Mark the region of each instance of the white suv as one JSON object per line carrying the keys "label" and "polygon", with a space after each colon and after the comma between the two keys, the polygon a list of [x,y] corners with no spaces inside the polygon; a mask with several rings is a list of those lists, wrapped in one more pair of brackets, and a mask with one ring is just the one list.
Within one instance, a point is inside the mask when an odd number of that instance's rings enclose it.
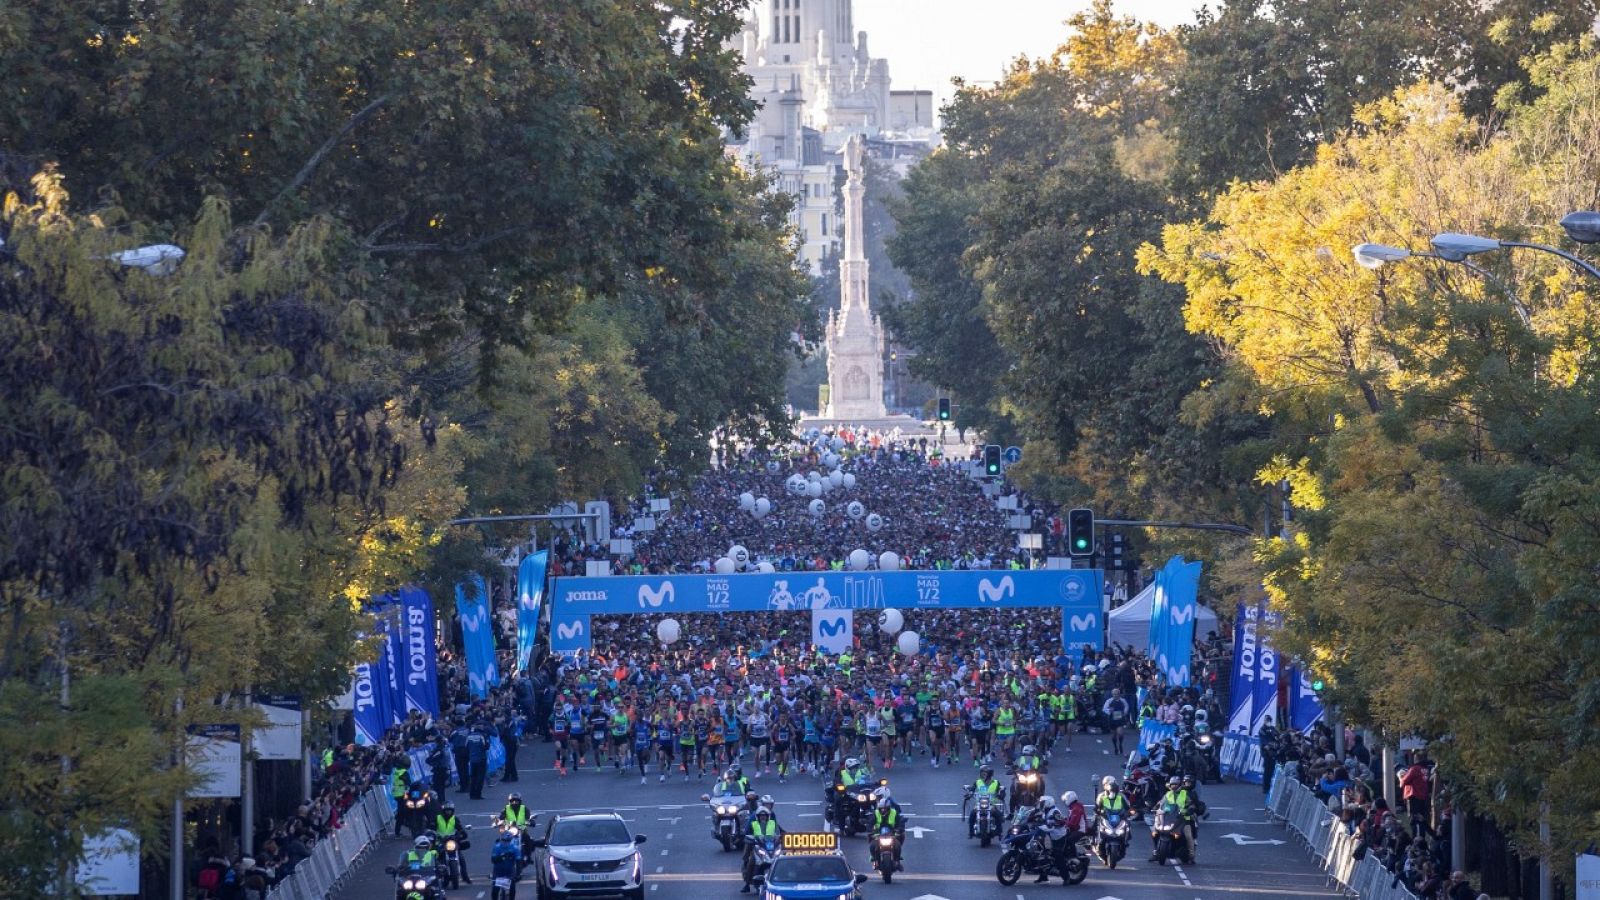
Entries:
{"label": "white suv", "polygon": [[632,836],[621,816],[614,813],[558,815],[549,821],[544,836],[535,840],[538,900],[563,900],[567,898],[598,896],[621,896],[633,900],[643,900],[642,861],[638,845],[646,841],[645,835]]}

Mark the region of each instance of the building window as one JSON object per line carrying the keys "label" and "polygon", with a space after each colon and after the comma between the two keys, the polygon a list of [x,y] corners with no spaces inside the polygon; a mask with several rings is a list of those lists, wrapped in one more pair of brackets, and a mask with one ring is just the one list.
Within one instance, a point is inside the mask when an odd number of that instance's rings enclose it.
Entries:
{"label": "building window", "polygon": [[828,217],[825,212],[821,217],[821,231],[824,236],[829,235],[828,224]]}
{"label": "building window", "polygon": [[784,15],[783,20],[783,34],[782,43],[790,43],[790,17]]}

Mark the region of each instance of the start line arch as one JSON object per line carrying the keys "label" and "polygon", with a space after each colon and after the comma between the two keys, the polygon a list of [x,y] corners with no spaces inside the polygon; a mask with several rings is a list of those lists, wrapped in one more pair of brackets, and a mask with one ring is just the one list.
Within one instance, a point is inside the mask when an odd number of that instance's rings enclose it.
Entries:
{"label": "start line arch", "polygon": [[1086,644],[1100,650],[1104,646],[1103,571],[1096,569],[1046,569],[1042,570],[923,570],[803,571],[764,573],[638,576],[560,577],[553,579],[551,591],[550,645],[552,652],[568,656],[592,648],[591,617],[595,615],[792,611],[839,612],[840,616],[813,615],[813,636],[838,636],[841,625],[849,635],[850,611],[895,608],[903,610],[977,608],[1052,608],[1060,610],[1062,647],[1074,651]]}

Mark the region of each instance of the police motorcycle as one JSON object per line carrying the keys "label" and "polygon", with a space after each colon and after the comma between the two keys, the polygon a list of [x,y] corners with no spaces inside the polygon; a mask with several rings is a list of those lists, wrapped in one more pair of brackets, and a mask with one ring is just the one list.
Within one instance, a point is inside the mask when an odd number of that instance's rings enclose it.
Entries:
{"label": "police motorcycle", "polygon": [[[879,787],[887,784],[887,779],[875,779],[869,774],[849,786],[837,781],[832,785],[829,804],[825,807],[825,820],[837,831],[853,836],[869,830],[875,803],[874,791]],[[846,768],[852,768],[851,763],[856,762],[853,758],[846,761]]]}
{"label": "police motorcycle", "polygon": [[903,867],[898,860],[900,836],[892,826],[882,825],[872,840],[872,864],[874,869],[880,873],[883,883],[891,885],[894,872]]}
{"label": "police motorcycle", "polygon": [[1222,739],[1222,733],[1211,726],[1209,716],[1205,709],[1196,711],[1193,731],[1195,747],[1198,753],[1197,769],[1191,773],[1200,784],[1212,782],[1221,783],[1220,758]]}
{"label": "police motorcycle", "polygon": [[497,816],[492,820],[492,824],[500,834],[509,834],[519,840],[521,857],[524,862],[532,858],[534,847],[533,843],[534,839],[532,832],[537,823],[537,814],[531,813],[525,828],[506,819],[503,815]]}
{"label": "police motorcycle", "polygon": [[436,839],[435,845],[438,849],[440,861],[440,869],[446,889],[455,890],[461,886],[461,853],[471,845],[465,834],[465,829],[463,825],[460,833]]}
{"label": "police motorcycle", "polygon": [[[1126,854],[1129,845],[1131,804],[1125,802],[1121,810],[1102,810],[1097,799],[1096,809],[1094,852],[1109,869],[1115,869],[1117,864]],[[1102,789],[1108,786],[1116,789],[1115,780],[1108,776],[1102,783]]]}
{"label": "police motorcycle", "polygon": [[862,900],[859,886],[867,880],[867,876],[852,871],[839,844],[839,834],[835,832],[788,832],[780,835],[778,852],[765,873],[756,875],[753,881],[762,886],[762,897],[768,900]]}
{"label": "police motorcycle", "polygon": [[970,818],[969,837],[976,837],[982,847],[989,847],[994,839],[1003,832],[1005,819],[1004,802],[1005,787],[999,785],[995,793],[977,791],[974,784],[966,784],[964,788],[962,814],[965,819],[969,803],[974,806],[974,813]]}
{"label": "police motorcycle", "polygon": [[719,793],[715,796],[702,793],[701,800],[708,803],[712,818],[712,836],[721,844],[723,851],[732,851],[740,842],[740,835],[744,833],[746,825],[744,798],[736,793]]}
{"label": "police motorcycle", "polygon": [[1160,865],[1165,865],[1169,860],[1193,865],[1193,850],[1188,841],[1184,819],[1176,804],[1169,802],[1162,802],[1156,810],[1152,830],[1152,836],[1155,842],[1153,861]]}
{"label": "police motorcycle", "polygon": [[432,835],[425,833],[416,838],[414,848],[400,866],[389,866],[384,869],[385,873],[395,878],[395,900],[416,900],[419,896],[425,900],[444,900],[445,894],[440,884],[440,869],[436,855],[434,865],[427,865],[420,857],[424,855],[433,855]]}
{"label": "police motorcycle", "polygon": [[437,797],[423,782],[412,783],[397,805],[397,834],[400,826],[408,828],[414,837],[428,832],[437,812]]}
{"label": "police motorcycle", "polygon": [[996,866],[996,878],[1004,886],[1014,885],[1024,874],[1045,875],[1060,875],[1067,884],[1078,884],[1086,878],[1088,870],[1087,850],[1088,838],[1081,839],[1067,860],[1068,872],[1058,872],[1039,810],[1033,807],[1019,807],[1002,842],[1003,852]]}
{"label": "police motorcycle", "polygon": [[1044,776],[1027,761],[1015,767],[1010,789],[1010,797],[1014,808],[1030,807],[1036,804],[1044,792]]}
{"label": "police motorcycle", "polygon": [[744,842],[749,846],[751,851],[746,863],[747,871],[747,880],[752,883],[759,883],[763,880],[780,851],[781,845],[780,836],[776,835],[759,838],[751,834],[744,834]]}
{"label": "police motorcycle", "polygon": [[1160,800],[1161,788],[1156,773],[1143,752],[1136,750],[1130,755],[1125,771],[1121,790],[1128,803],[1132,818],[1139,821],[1143,820],[1145,812],[1153,807]]}

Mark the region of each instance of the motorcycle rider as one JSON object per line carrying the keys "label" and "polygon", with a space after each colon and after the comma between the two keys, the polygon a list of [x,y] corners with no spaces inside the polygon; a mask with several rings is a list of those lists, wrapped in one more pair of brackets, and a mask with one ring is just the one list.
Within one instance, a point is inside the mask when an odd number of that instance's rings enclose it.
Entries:
{"label": "motorcycle rider", "polygon": [[713,786],[711,793],[711,797],[723,797],[743,793],[738,784],[734,783],[732,772],[729,770],[724,772]]}
{"label": "motorcycle rider", "polygon": [[1020,770],[1028,768],[1041,772],[1043,771],[1043,761],[1036,748],[1032,743],[1023,746],[1022,750],[1016,761],[1016,767]]}
{"label": "motorcycle rider", "polygon": [[425,874],[433,874],[438,862],[437,853],[433,848],[431,836],[424,834],[415,839],[412,849],[403,854],[400,860],[399,868],[403,870],[415,868],[421,869]]}
{"label": "motorcycle rider", "polygon": [[465,884],[473,884],[467,870],[466,837],[467,827],[457,819],[453,801],[446,801],[441,810],[435,817],[435,833],[441,841],[454,836],[458,841],[458,855],[460,879]]}
{"label": "motorcycle rider", "polygon": [[1095,801],[1095,811],[1097,816],[1111,814],[1128,815],[1128,803],[1120,790],[1115,777],[1108,775],[1103,778],[1101,784],[1101,790]]}
{"label": "motorcycle rider", "polygon": [[397,755],[390,761],[389,792],[397,811],[395,822],[395,836],[399,837],[407,818],[404,800],[410,785],[409,766],[405,756]]}
{"label": "motorcycle rider", "polygon": [[[1173,777],[1168,780],[1168,790],[1158,803],[1162,806],[1170,803],[1177,809],[1183,821],[1183,830],[1190,844],[1190,857],[1194,857],[1195,849],[1193,830],[1193,796],[1184,790],[1181,778]],[[1160,861],[1158,855],[1153,854],[1150,858],[1151,863]],[[1158,842],[1156,834],[1152,831],[1153,848]]]}
{"label": "motorcycle rider", "polygon": [[745,793],[749,791],[749,779],[743,775],[741,765],[735,761],[728,767],[723,776],[723,781],[731,785],[733,793]]}
{"label": "motorcycle rider", "polygon": [[506,805],[501,814],[502,821],[525,831],[531,822],[532,815],[529,809],[523,803],[519,792],[511,792],[508,796]]}
{"label": "motorcycle rider", "polygon": [[895,861],[898,869],[900,867],[905,839],[905,829],[904,816],[898,803],[892,799],[891,792],[887,786],[881,786],[873,792],[875,803],[871,835],[876,836],[884,826],[889,827],[896,837],[895,852]]}
{"label": "motorcycle rider", "polygon": [[744,882],[739,893],[751,893],[755,873],[754,857],[756,845],[764,840],[777,837],[782,834],[782,830],[777,824],[772,810],[765,806],[758,806],[747,828],[747,836],[753,839],[746,841],[742,870]]}
{"label": "motorcycle rider", "polygon": [[516,882],[521,878],[522,860],[519,840],[508,832],[502,832],[491,849],[492,879],[507,878],[511,883],[510,900],[514,900],[515,896]]}
{"label": "motorcycle rider", "polygon": [[1188,821],[1192,848],[1194,841],[1197,836],[1199,820],[1208,816],[1205,805],[1199,796],[1199,790],[1194,777],[1190,775],[1183,775],[1180,786],[1189,799],[1189,809],[1193,812]]}
{"label": "motorcycle rider", "polygon": [[997,810],[1005,790],[994,776],[994,768],[989,765],[985,765],[980,768],[980,775],[974,782],[972,786],[973,800],[973,808],[968,817],[969,837],[975,835],[977,820],[977,798],[982,795],[988,795]]}
{"label": "motorcycle rider", "polygon": [[[1066,881],[1071,850],[1067,842],[1069,833],[1067,812],[1058,806],[1054,797],[1045,794],[1038,801],[1035,816],[1039,824],[1046,834],[1055,871]],[[1041,871],[1034,882],[1040,884],[1049,882],[1049,869]]]}

